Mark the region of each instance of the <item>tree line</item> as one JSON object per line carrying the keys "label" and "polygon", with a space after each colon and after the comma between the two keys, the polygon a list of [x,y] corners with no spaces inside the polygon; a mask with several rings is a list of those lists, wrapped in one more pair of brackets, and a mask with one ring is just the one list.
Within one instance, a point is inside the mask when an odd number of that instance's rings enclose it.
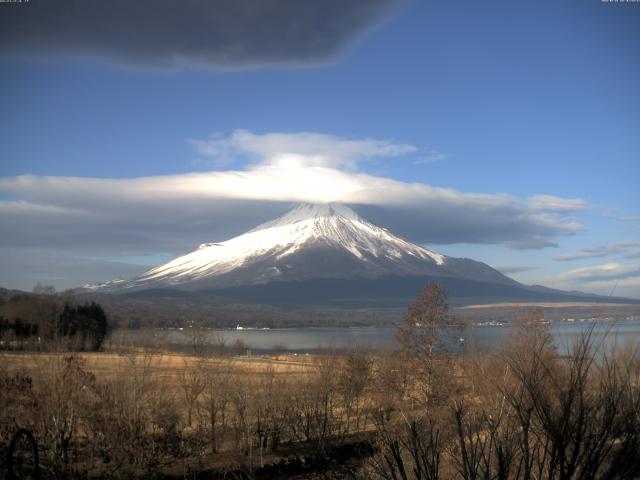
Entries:
{"label": "tree line", "polygon": [[70,295],[58,295],[53,291],[45,291],[37,290],[34,294],[17,296],[0,306],[0,344],[4,349],[20,348],[50,349],[60,347],[72,350],[99,351],[109,331],[109,324],[107,316],[102,306],[94,302],[77,305]]}

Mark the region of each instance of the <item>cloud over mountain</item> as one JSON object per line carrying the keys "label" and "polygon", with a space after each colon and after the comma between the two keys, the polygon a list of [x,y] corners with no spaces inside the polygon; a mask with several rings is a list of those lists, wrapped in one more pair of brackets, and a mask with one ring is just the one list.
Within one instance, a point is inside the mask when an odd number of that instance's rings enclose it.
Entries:
{"label": "cloud over mountain", "polygon": [[0,246],[23,246],[76,249],[95,253],[130,254],[149,252],[182,252],[201,242],[224,240],[262,222],[282,214],[294,203],[342,203],[351,205],[364,217],[417,243],[446,244],[459,242],[504,244],[514,248],[541,248],[556,245],[558,237],[574,234],[583,227],[573,217],[576,211],[589,207],[583,200],[554,198],[541,209],[539,197],[520,198],[504,194],[470,193],[418,183],[409,183],[364,172],[359,167],[369,158],[417,154],[417,147],[386,140],[354,139],[309,133],[276,133],[261,135],[237,130],[228,137],[220,136],[194,143],[201,153],[245,157],[245,166],[231,170],[126,179],[109,179],[29,175],[0,178],[0,192],[12,198],[0,202],[0,223],[3,227]]}
{"label": "cloud over mountain", "polygon": [[380,22],[400,1],[368,0],[322,0],[221,0],[213,1],[191,0],[108,0],[32,0],[27,2],[0,4],[0,56],[41,57],[56,55],[94,58],[139,67],[173,68],[185,65],[227,69],[279,66],[315,65],[331,62],[360,36]]}

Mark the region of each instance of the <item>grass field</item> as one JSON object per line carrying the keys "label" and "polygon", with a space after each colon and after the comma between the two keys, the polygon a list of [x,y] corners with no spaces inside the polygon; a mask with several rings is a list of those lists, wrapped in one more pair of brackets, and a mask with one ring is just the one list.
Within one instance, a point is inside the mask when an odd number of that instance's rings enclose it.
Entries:
{"label": "grass field", "polygon": [[[165,393],[179,395],[184,383],[184,375],[197,369],[204,371],[210,370],[221,371],[232,376],[239,376],[258,379],[266,375],[285,376],[291,380],[318,368],[319,357],[315,356],[300,357],[292,355],[266,356],[205,357],[172,352],[152,352],[141,350],[129,350],[118,353],[108,352],[73,353],[81,362],[85,370],[95,376],[96,381],[101,382],[130,374],[142,372],[160,382],[169,390]],[[70,353],[8,352],[1,352],[0,361],[8,374],[22,372],[34,378],[49,375],[51,369],[61,364]]]}

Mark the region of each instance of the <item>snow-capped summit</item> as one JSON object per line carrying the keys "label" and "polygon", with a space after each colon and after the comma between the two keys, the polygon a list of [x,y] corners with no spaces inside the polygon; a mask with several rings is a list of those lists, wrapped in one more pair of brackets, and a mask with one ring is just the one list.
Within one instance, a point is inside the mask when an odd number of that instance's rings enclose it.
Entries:
{"label": "snow-capped summit", "polygon": [[295,223],[313,219],[320,219],[330,217],[340,217],[355,221],[363,221],[352,209],[342,205],[334,204],[301,204],[296,207],[281,217],[258,226],[251,230],[252,231]]}
{"label": "snow-capped summit", "polygon": [[388,275],[425,275],[477,279],[501,283],[516,283],[485,264],[471,260],[448,257],[407,241],[394,235],[385,229],[367,222],[346,206],[329,204],[317,205],[302,204],[281,217],[263,224],[241,235],[220,243],[203,243],[194,251],[146,272],[139,277],[125,282],[103,284],[97,289],[105,291],[116,291],[164,287],[194,290],[198,289],[260,284],[284,280],[305,280],[327,278],[372,278]]}

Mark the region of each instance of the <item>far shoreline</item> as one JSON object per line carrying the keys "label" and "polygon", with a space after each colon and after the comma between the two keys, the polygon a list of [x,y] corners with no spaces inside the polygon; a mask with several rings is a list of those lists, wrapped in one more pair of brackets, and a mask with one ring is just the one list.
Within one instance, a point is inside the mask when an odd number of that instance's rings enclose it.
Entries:
{"label": "far shoreline", "polygon": [[476,304],[454,307],[457,309],[471,309],[494,308],[516,308],[520,307],[525,308],[533,307],[544,308],[595,308],[618,307],[630,307],[637,306],[640,313],[640,303],[614,303],[592,302],[501,302],[503,303],[480,304]]}

